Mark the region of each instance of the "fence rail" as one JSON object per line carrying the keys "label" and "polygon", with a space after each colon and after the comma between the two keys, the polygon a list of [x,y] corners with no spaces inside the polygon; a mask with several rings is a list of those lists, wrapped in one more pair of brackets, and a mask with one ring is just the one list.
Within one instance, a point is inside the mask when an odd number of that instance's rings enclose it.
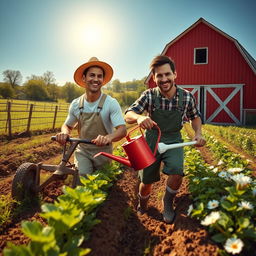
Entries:
{"label": "fence rail", "polygon": [[35,102],[25,103],[21,103],[10,101],[0,102],[0,135],[6,136],[11,140],[15,134],[27,133],[28,134],[32,131],[50,129],[60,128],[63,122],[65,121],[68,111],[69,104],[47,103]]}

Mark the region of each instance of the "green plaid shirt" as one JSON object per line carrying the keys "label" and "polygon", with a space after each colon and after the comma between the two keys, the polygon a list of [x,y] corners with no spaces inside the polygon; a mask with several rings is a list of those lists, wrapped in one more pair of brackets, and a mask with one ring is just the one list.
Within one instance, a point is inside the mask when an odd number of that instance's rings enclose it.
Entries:
{"label": "green plaid shirt", "polygon": [[[146,90],[141,94],[141,96],[124,112],[133,111],[138,114],[142,114],[145,110],[149,113],[151,113],[155,110],[155,106],[153,100],[154,89],[151,88]],[[188,118],[186,119],[192,120],[196,118],[196,117],[200,117],[200,113],[196,105],[196,102],[194,96],[188,91],[180,87],[178,88],[182,90],[183,90],[183,100],[182,109],[179,110],[181,110],[183,119]],[[177,89],[176,93],[172,99],[170,100],[164,97],[161,93],[159,89],[160,88],[156,88],[159,90],[161,99],[160,100],[160,109],[167,110],[177,110],[179,105],[179,93]]]}

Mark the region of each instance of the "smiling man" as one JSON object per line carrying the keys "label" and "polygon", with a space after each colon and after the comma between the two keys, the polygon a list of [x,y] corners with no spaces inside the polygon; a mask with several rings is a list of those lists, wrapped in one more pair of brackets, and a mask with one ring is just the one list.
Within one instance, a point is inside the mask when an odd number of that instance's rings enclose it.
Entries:
{"label": "smiling man", "polygon": [[[127,123],[137,123],[141,128],[146,129],[146,140],[153,152],[158,134],[157,129],[152,129],[157,124],[160,128],[162,133],[160,141],[166,144],[181,143],[182,139],[180,131],[182,129],[184,116],[189,119],[195,132],[194,140],[197,140],[197,146],[203,146],[206,140],[202,137],[201,128],[201,121],[200,114],[196,106],[195,100],[193,96],[190,92],[183,89],[175,84],[175,80],[177,76],[174,62],[168,56],[157,56],[152,61],[150,67],[153,75],[153,79],[157,86],[156,88],[146,90],[142,93],[141,97],[126,110],[125,119]],[[175,149],[170,149],[161,154],[157,153],[155,163],[139,172],[141,182],[139,186],[139,203],[137,209],[138,213],[143,214],[147,209],[147,204],[150,194],[152,184],[160,180],[160,167],[162,161],[164,164],[162,172],[168,176],[166,190],[163,197],[163,220],[167,223],[173,223],[175,216],[175,212],[173,206],[173,200],[182,182],[183,172],[183,163],[184,159],[183,148],[177,148]],[[145,110],[147,115],[142,115]]]}
{"label": "smiling man", "polygon": [[93,170],[99,169],[110,160],[102,156],[95,158],[93,156],[102,151],[112,153],[112,143],[121,139],[126,136],[126,128],[122,113],[121,108],[117,100],[101,92],[102,86],[109,82],[113,75],[113,70],[111,66],[105,62],[99,61],[96,57],[92,57],[89,61],[78,67],[74,74],[74,79],[77,84],[85,89],[85,93],[78,98],[73,100],[70,106],[68,116],[61,129],[60,133],[56,134],[56,138],[59,143],[64,144],[71,133],[72,129],[76,126],[78,127],[79,138],[90,140],[95,144],[79,144],[75,152],[75,164],[79,171],[79,174],[84,176],[93,172]]}

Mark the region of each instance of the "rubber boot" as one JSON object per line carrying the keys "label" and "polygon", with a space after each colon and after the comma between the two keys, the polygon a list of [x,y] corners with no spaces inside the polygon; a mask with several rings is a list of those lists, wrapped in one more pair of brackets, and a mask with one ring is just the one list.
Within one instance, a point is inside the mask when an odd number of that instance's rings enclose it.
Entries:
{"label": "rubber boot", "polygon": [[147,205],[150,195],[146,196],[142,196],[139,194],[138,193],[138,198],[139,200],[137,208],[137,212],[140,214],[144,214],[147,210]]}
{"label": "rubber boot", "polygon": [[163,214],[162,212],[164,222],[171,224],[174,220],[175,216],[175,213],[173,207],[173,201],[176,195],[177,191],[170,189],[172,188],[167,187],[166,190],[165,194],[162,200],[163,206]]}

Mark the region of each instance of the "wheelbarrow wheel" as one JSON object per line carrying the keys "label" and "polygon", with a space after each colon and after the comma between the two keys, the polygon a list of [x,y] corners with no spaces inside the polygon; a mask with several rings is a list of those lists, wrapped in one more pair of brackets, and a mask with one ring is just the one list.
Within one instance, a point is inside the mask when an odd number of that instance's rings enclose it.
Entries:
{"label": "wheelbarrow wheel", "polygon": [[25,163],[21,165],[20,165],[17,170],[14,177],[12,184],[12,196],[15,200],[19,201],[23,201],[26,197],[27,198],[31,199],[36,196],[36,173],[37,167],[35,164],[31,163]]}

